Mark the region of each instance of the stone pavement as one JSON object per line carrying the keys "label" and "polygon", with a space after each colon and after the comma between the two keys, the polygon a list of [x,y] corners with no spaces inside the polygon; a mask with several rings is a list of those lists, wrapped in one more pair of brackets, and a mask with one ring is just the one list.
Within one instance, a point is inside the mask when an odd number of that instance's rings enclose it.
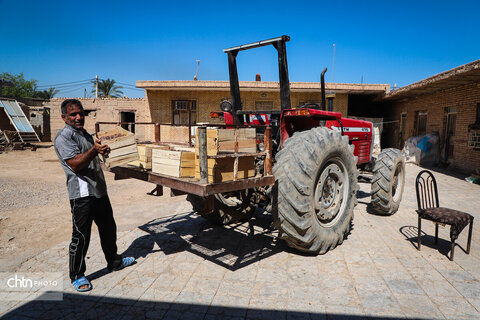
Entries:
{"label": "stone pavement", "polygon": [[82,294],[74,291],[67,277],[68,243],[63,243],[46,251],[23,264],[18,272],[56,271],[64,273],[63,301],[3,301],[0,305],[0,314],[6,319],[85,319],[284,319],[406,319],[480,319],[480,232],[479,228],[480,186],[470,184],[456,177],[435,172],[438,182],[441,205],[471,212],[475,217],[471,254],[467,256],[461,248],[465,248],[468,230],[464,230],[459,238],[454,261],[449,261],[449,228],[440,228],[438,246],[433,244],[434,227],[432,223],[424,222],[421,252],[416,249],[417,219],[414,179],[420,168],[408,165],[405,192],[399,212],[392,216],[379,216],[369,213],[369,184],[361,184],[352,232],[341,246],[321,256],[304,255],[290,249],[267,228],[270,222],[269,216],[257,212],[251,226],[247,223],[233,225],[223,228],[214,226],[190,212],[189,203],[175,211],[184,213],[160,218],[143,224],[133,230],[119,234],[118,248],[127,248],[124,254],[136,256],[138,264],[118,272],[107,273],[98,237],[93,235],[87,263],[87,275],[94,287],[92,291]]}

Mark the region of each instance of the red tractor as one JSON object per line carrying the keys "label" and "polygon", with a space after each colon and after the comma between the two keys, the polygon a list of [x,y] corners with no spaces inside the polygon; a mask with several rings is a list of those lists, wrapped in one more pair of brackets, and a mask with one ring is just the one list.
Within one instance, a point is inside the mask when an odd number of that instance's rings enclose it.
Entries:
{"label": "red tractor", "polygon": [[[401,200],[404,186],[405,167],[403,158],[399,150],[390,148],[383,150],[376,160],[372,159],[372,142],[373,126],[371,122],[345,118],[338,112],[326,111],[324,76],[326,69],[321,74],[322,105],[312,104],[291,108],[290,91],[285,43],[291,39],[287,35],[276,38],[230,48],[223,51],[228,55],[231,101],[223,101],[221,105],[222,112],[211,113],[215,117],[223,117],[225,124],[258,126],[260,131],[263,126],[268,125],[272,127],[275,158],[273,173],[276,181],[273,187],[252,189],[215,195],[215,204],[212,210],[203,215],[207,218],[226,224],[248,218],[255,206],[263,207],[273,215],[274,225],[279,231],[279,236],[290,246],[305,252],[322,254],[342,243],[350,229],[353,218],[353,209],[357,205],[358,177],[358,168],[373,168],[373,175],[371,179],[371,208],[380,214],[391,215],[397,211]],[[281,109],[277,111],[243,110],[241,101],[236,63],[236,56],[241,51],[271,44],[276,48],[278,55]],[[205,205],[205,199],[194,195],[190,195],[186,198],[192,203],[194,210],[201,212]]]}

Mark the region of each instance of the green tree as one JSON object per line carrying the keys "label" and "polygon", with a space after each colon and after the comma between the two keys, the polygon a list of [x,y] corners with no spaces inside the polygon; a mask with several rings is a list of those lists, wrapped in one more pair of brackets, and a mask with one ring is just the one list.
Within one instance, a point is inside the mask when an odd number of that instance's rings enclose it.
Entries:
{"label": "green tree", "polygon": [[54,88],[55,87],[52,87],[47,90],[39,91],[37,92],[37,96],[48,101],[48,100],[52,99],[55,95],[59,93],[59,90]]}
{"label": "green tree", "polygon": [[25,80],[23,73],[17,74],[12,74],[5,72],[0,74],[0,79],[4,79],[13,83],[13,87],[3,87],[0,96],[15,98],[20,97],[26,97],[30,98],[32,97],[36,97],[37,91],[37,80]]}
{"label": "green tree", "polygon": [[[107,78],[107,79],[103,80],[99,80],[98,85],[98,97],[103,98],[118,98],[122,96],[124,92],[120,90],[124,88],[115,84],[115,80]],[[95,96],[95,81],[92,81],[93,85],[92,87],[93,87],[91,94],[93,96]]]}

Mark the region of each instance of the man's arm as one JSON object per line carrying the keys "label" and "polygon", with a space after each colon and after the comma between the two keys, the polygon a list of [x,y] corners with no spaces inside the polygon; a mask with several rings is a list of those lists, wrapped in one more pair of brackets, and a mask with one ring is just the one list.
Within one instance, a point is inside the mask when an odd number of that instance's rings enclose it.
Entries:
{"label": "man's arm", "polygon": [[89,150],[84,153],[80,153],[76,155],[72,158],[65,160],[68,165],[75,173],[77,173],[87,167],[90,163],[98,154],[107,155],[110,151],[109,145],[102,145],[100,140],[97,139],[94,144]]}

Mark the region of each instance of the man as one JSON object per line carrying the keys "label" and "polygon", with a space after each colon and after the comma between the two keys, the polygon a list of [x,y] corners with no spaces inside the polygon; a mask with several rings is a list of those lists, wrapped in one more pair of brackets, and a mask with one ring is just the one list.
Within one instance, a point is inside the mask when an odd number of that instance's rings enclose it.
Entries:
{"label": "man", "polygon": [[68,191],[71,207],[73,226],[72,240],[69,247],[69,275],[75,289],[80,292],[91,290],[93,286],[84,275],[86,269],[85,258],[89,245],[92,221],[96,223],[98,228],[102,247],[107,263],[108,271],[119,270],[134,263],[135,259],[131,257],[123,258],[117,254],[116,237],[116,226],[113,216],[113,211],[108,197],[105,179],[97,156],[98,154],[107,155],[110,151],[109,145],[102,145],[99,139],[94,141],[91,135],[83,128],[85,119],[84,110],[80,101],[75,99],[66,99],[61,106],[62,118],[66,125],[57,135],[54,142],[55,150],[66,175]]}

